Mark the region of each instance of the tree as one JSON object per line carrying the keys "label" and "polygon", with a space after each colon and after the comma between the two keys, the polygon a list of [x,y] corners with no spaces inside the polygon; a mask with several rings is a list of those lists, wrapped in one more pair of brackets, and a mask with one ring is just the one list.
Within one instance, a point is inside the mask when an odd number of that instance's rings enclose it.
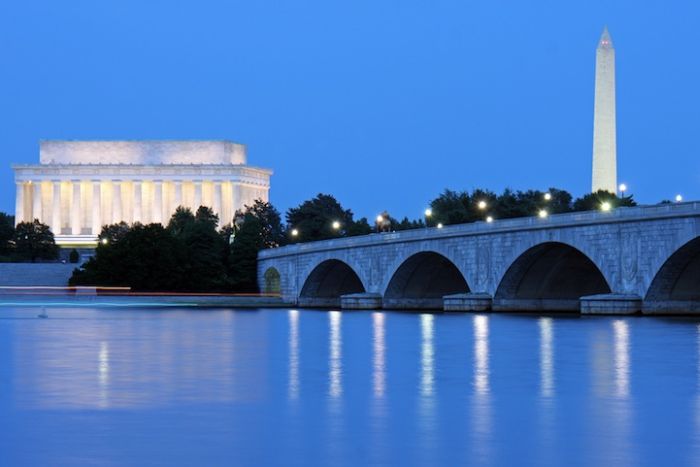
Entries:
{"label": "tree", "polygon": [[73,250],[72,248],[69,254],[69,262],[72,263],[78,263],[80,258],[80,256],[77,250],[74,248]]}
{"label": "tree", "polygon": [[216,225],[219,216],[214,215],[209,208],[200,207],[194,222],[185,225],[184,230],[178,234],[174,234],[175,238],[183,245],[186,258],[184,262],[185,280],[183,286],[184,290],[196,292],[221,291],[227,289],[227,277],[225,263],[225,259],[228,253],[228,245],[223,237],[216,232]]}
{"label": "tree", "polygon": [[262,240],[263,248],[274,248],[282,245],[286,243],[285,228],[282,226],[280,212],[270,203],[257,198],[251,206],[244,206],[244,209],[237,211],[234,220],[234,234],[236,228],[240,228],[247,216],[252,216],[258,220],[258,226]]}
{"label": "tree", "polygon": [[447,189],[430,203],[432,214],[428,222],[433,225],[439,223],[446,225],[469,222],[470,218],[469,208],[471,204],[471,200],[467,192],[458,192]]}
{"label": "tree", "polygon": [[353,222],[348,226],[347,231],[347,236],[353,236],[366,235],[372,233],[372,229],[373,230],[368,221],[364,216],[358,220]]}
{"label": "tree", "polygon": [[252,206],[245,206],[244,210],[237,212],[234,222],[235,237],[231,246],[228,261],[228,271],[232,287],[238,292],[258,292],[257,277],[257,257],[259,250],[276,247],[286,243],[285,233],[281,223],[280,214],[272,204],[257,199]]}
{"label": "tree", "polygon": [[14,223],[14,216],[9,215],[5,213],[0,213],[0,256],[5,256],[9,254],[11,249],[11,242],[13,238],[15,232]]}
{"label": "tree", "polygon": [[36,219],[31,222],[21,222],[16,227],[13,239],[17,256],[22,259],[34,262],[38,259],[52,260],[57,258],[59,249],[55,243],[53,234],[48,226]]}
{"label": "tree", "polygon": [[615,194],[602,190],[596,192],[587,194],[575,200],[573,204],[573,211],[583,211],[600,210],[604,202],[609,203],[611,208],[622,207],[629,207],[637,205],[632,196],[623,196],[622,198],[618,198]]}
{"label": "tree", "polygon": [[167,229],[176,235],[182,233],[188,225],[190,225],[195,222],[195,217],[190,209],[179,205],[171,217],[167,226]]}
{"label": "tree", "polygon": [[[290,229],[298,229],[298,239],[304,241],[314,241],[344,236],[353,223],[353,214],[351,210],[345,210],[333,196],[319,193],[315,198],[306,201],[297,207],[289,209],[286,214],[287,223]],[[340,227],[336,230],[333,226],[333,222],[338,222]]]}

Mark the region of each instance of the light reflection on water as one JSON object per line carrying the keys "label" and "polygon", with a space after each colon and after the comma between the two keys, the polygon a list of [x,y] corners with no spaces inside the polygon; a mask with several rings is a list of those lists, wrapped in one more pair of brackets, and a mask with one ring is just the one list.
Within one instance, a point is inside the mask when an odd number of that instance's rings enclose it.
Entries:
{"label": "light reflection on water", "polygon": [[0,430],[0,464],[71,465],[79,458],[90,464],[137,464],[344,465],[561,465],[572,462],[581,465],[694,465],[700,458],[700,325],[693,319],[564,318],[487,314],[451,314],[285,310],[159,310],[52,309],[49,319],[39,320],[31,309],[0,308],[0,417],[6,430]]}

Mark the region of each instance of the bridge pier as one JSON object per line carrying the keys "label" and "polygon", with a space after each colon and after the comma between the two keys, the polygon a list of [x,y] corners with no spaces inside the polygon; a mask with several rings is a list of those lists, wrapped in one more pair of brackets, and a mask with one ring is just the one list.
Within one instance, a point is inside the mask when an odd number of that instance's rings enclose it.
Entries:
{"label": "bridge pier", "polygon": [[580,302],[580,311],[582,315],[629,315],[641,312],[642,308],[642,299],[638,295],[632,294],[610,293],[612,294],[600,294],[581,297]]}
{"label": "bridge pier", "polygon": [[442,297],[422,298],[390,298],[384,297],[383,302],[383,308],[387,309],[402,310],[436,310],[443,311],[443,301]]}
{"label": "bridge pier", "polygon": [[670,314],[674,315],[683,314],[695,314],[700,315],[700,300],[644,300],[642,307],[642,314],[654,314],[658,315],[663,314]]}
{"label": "bridge pier", "polygon": [[322,308],[339,309],[341,305],[341,297],[308,297],[302,296],[298,298],[298,306],[304,308]]}
{"label": "bridge pier", "polygon": [[340,299],[340,305],[341,309],[354,310],[374,310],[382,308],[382,295],[373,293],[358,293],[354,294],[341,295]]}
{"label": "bridge pier", "polygon": [[496,312],[540,312],[544,311],[549,312],[580,312],[580,304],[579,299],[550,299],[528,298],[495,298],[493,301],[492,310]]}
{"label": "bridge pier", "polygon": [[492,307],[492,298],[490,294],[486,293],[467,293],[465,294],[456,294],[448,295],[443,297],[443,307],[444,311],[453,311],[476,312],[489,311]]}

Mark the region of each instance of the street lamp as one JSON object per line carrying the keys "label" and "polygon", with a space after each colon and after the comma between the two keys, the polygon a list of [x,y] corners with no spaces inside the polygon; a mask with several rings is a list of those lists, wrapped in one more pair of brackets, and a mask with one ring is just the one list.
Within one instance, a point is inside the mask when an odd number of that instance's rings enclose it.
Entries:
{"label": "street lamp", "polygon": [[627,190],[627,186],[625,183],[621,183],[618,188],[620,193],[623,198]]}
{"label": "street lamp", "polygon": [[551,193],[548,192],[544,194],[544,200],[546,201],[550,201],[552,197]]}
{"label": "street lamp", "polygon": [[600,209],[605,212],[610,211],[612,207],[610,202],[606,201],[605,201],[601,204]]}
{"label": "street lamp", "polygon": [[382,223],[384,219],[382,215],[378,215],[376,218],[376,222],[377,224],[381,224]]}
{"label": "street lamp", "polygon": [[492,216],[487,216],[486,218],[486,222],[488,223],[492,223],[494,219],[493,218]]}
{"label": "street lamp", "polygon": [[101,242],[103,245],[107,245],[108,244],[108,240],[107,238],[103,238],[101,241]]}
{"label": "street lamp", "polygon": [[300,234],[299,233],[298,229],[295,228],[291,230],[291,233],[292,237],[296,237]]}
{"label": "street lamp", "polygon": [[477,205],[480,210],[482,210],[486,209],[487,205],[486,201],[482,200],[480,200]]}
{"label": "street lamp", "polygon": [[538,212],[538,216],[541,218],[545,218],[549,215],[548,214],[547,210],[543,209],[542,209]]}
{"label": "street lamp", "polygon": [[339,221],[333,221],[332,226],[333,229],[335,230],[339,230],[341,225]]}
{"label": "street lamp", "polygon": [[443,228],[443,224],[442,223],[438,223],[437,226],[438,229],[442,229]]}
{"label": "street lamp", "polygon": [[682,202],[683,200],[683,199],[682,195],[678,194],[677,196],[676,194],[675,201],[678,202]]}

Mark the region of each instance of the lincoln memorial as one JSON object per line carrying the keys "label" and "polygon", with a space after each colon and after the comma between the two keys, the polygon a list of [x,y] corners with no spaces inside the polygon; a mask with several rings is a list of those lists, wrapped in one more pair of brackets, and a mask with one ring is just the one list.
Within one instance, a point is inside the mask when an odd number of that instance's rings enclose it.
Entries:
{"label": "lincoln memorial", "polygon": [[59,245],[85,245],[94,244],[103,225],[124,221],[128,223],[167,223],[171,215],[178,206],[186,206],[194,211],[201,205],[211,207],[219,216],[220,224],[230,223],[236,211],[258,199],[268,200],[271,170],[247,166],[245,146],[228,141],[40,141],[40,163],[36,165],[13,165],[16,184],[16,199],[15,222],[38,220],[50,226]]}

